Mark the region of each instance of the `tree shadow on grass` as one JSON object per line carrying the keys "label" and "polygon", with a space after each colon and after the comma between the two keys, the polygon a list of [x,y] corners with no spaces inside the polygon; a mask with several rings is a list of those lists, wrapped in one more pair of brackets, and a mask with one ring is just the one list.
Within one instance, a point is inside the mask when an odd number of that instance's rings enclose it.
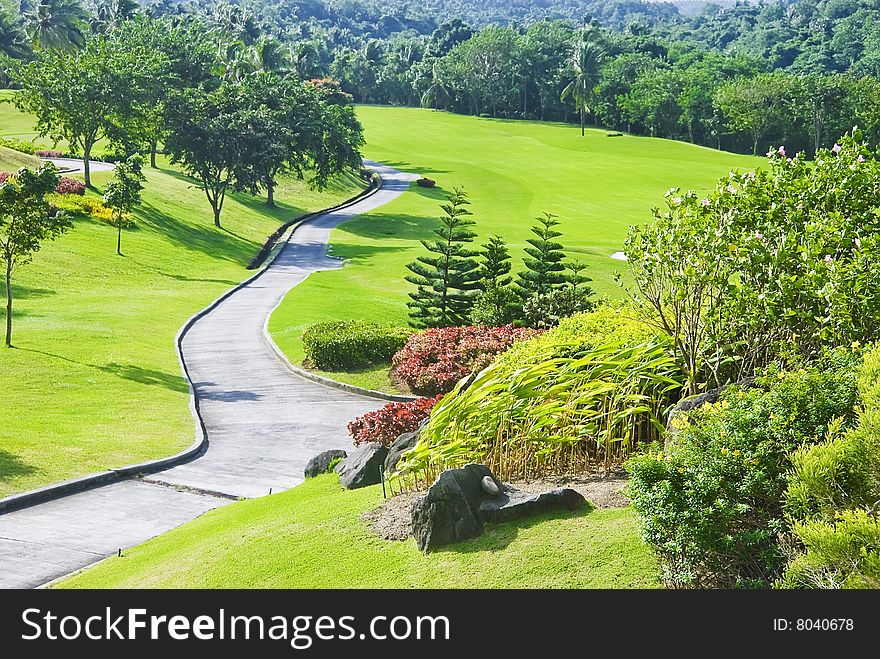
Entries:
{"label": "tree shadow on grass", "polygon": [[7,481],[17,477],[30,475],[39,471],[39,469],[22,461],[20,457],[10,452],[0,449],[0,481]]}
{"label": "tree shadow on grass", "polygon": [[399,160],[397,161],[377,161],[384,165],[395,168],[408,173],[413,173],[423,175],[449,173],[449,170],[435,168],[422,166],[406,161]]}
{"label": "tree shadow on grass", "polygon": [[160,386],[173,391],[183,393],[189,393],[189,387],[182,375],[175,375],[154,369],[150,369],[132,365],[112,363],[101,365],[75,360],[58,354],[31,348],[15,348],[23,352],[35,353],[77,365],[87,367],[131,381],[152,386]]}
{"label": "tree shadow on grass", "polygon": [[189,393],[189,387],[183,377],[170,374],[154,369],[150,369],[128,364],[111,363],[104,366],[96,366],[100,370],[127,380],[153,386],[160,386],[182,393]]}
{"label": "tree shadow on grass", "polygon": [[[12,287],[13,296],[14,300],[30,299],[41,298],[55,295],[58,292],[52,289],[32,287],[22,286],[13,282]],[[5,302],[6,290],[5,281],[0,284],[0,294]]]}
{"label": "tree shadow on grass", "polygon": [[175,244],[188,250],[201,252],[209,256],[233,262],[239,265],[245,266],[261,246],[257,243],[243,238],[227,230],[218,230],[213,224],[204,226],[185,223],[150,204],[145,203],[139,208],[142,221],[150,223],[162,235]]}
{"label": "tree shadow on grass", "polygon": [[145,270],[151,271],[160,276],[172,279],[176,281],[207,283],[214,283],[234,286],[240,283],[239,281],[226,279],[203,278],[193,277],[189,277],[185,275],[177,273],[168,273],[154,266],[143,263],[135,259],[131,259],[132,263],[136,264]]}
{"label": "tree shadow on grass", "polygon": [[497,524],[487,524],[483,535],[477,538],[431,549],[431,554],[440,554],[445,553],[462,554],[498,551],[508,547],[517,537],[520,530],[531,528],[547,521],[558,519],[569,519],[583,517],[594,511],[595,507],[589,502],[578,511],[557,510],[532,516],[515,521]]}
{"label": "tree shadow on grass", "polygon": [[410,190],[410,194],[414,193],[432,202],[436,212],[430,215],[399,214],[383,212],[372,212],[355,218],[338,227],[337,231],[377,240],[395,239],[406,240],[426,240],[435,237],[433,230],[438,224],[438,218],[441,213],[438,205],[445,201],[446,191],[441,187],[429,188],[421,188],[413,186]]}

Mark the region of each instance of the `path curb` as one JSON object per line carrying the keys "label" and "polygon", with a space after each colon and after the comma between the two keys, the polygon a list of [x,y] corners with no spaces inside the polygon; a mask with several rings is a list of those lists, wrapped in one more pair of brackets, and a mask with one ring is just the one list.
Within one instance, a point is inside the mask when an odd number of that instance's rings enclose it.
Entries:
{"label": "path curb", "polygon": [[[283,248],[269,258],[260,270],[223,294],[206,307],[187,320],[175,337],[175,349],[190,392],[190,410],[196,425],[196,439],[187,449],[168,457],[108,470],[36,489],[0,499],[0,515],[5,513],[58,499],[87,490],[93,489],[135,476],[153,473],[188,462],[201,456],[208,448],[209,443],[206,427],[200,411],[200,407],[182,350],[182,341],[189,329],[199,320],[212,311],[224,301],[262,276],[274,262],[283,250]],[[381,178],[377,184],[338,205],[302,216],[284,225],[288,228],[275,239],[275,245],[292,225],[293,230],[285,241],[285,245],[301,222],[314,217],[346,208],[378,192],[382,188]],[[308,379],[313,378],[300,374],[288,361],[291,371]],[[277,355],[279,350],[270,339],[270,344]],[[353,394],[369,391],[354,388]]]}

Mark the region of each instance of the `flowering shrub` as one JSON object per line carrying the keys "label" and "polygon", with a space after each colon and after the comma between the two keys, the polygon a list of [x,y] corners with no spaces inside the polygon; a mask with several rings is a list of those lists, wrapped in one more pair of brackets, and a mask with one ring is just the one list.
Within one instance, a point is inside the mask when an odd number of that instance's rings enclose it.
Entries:
{"label": "flowering shrub", "polygon": [[734,172],[721,178],[714,189],[705,195],[673,189],[667,193],[665,208],[655,210],[655,222],[631,229],[624,248],[637,290],[651,313],[645,315],[674,340],[675,351],[686,372],[691,393],[708,380],[715,387],[727,381],[739,381],[780,358],[814,359],[827,349],[880,339],[880,259],[880,221],[876,212],[880,189],[880,159],[856,129],[829,150],[820,149],[811,162],[802,154],[790,159],[783,148],[768,153],[768,167],[750,172]]}
{"label": "flowering shrub", "polygon": [[33,154],[41,158],[60,158],[64,156],[63,152],[56,150],[38,150]]}
{"label": "flowering shrub", "polygon": [[679,422],[677,435],[665,446],[631,459],[626,466],[630,476],[629,495],[642,520],[642,535],[658,556],[666,582],[677,587],[767,587],[780,576],[787,561],[779,536],[790,530],[790,522],[783,510],[793,450],[830,438],[855,420],[858,395],[853,369],[854,355],[840,352],[808,369],[786,372],[772,369],[757,379],[758,389],[725,388],[718,402],[695,409]]}
{"label": "flowering shrub", "polygon": [[424,419],[430,415],[431,411],[441,398],[442,394],[432,398],[423,397],[407,402],[393,402],[376,411],[368,413],[356,419],[348,424],[348,430],[356,445],[369,442],[377,442],[387,447],[398,437],[402,434],[416,430]]}
{"label": "flowering shrub", "polygon": [[0,184],[4,184],[11,174],[7,172],[0,172]]}
{"label": "flowering shrub", "polygon": [[84,195],[86,189],[84,183],[77,180],[66,177],[62,177],[56,189],[56,194],[63,195],[73,194],[78,195]]}
{"label": "flowering shrub", "polygon": [[56,209],[64,211],[72,215],[85,216],[90,217],[104,221],[108,221],[112,220],[112,212],[110,208],[106,206],[100,198],[96,197],[81,196],[73,194],[67,194],[61,195],[56,193],[48,197],[48,200]]}
{"label": "flowering shrub", "polygon": [[487,366],[495,356],[509,348],[514,342],[527,339],[537,334],[536,330],[505,325],[501,327],[488,327],[476,326],[429,329],[411,336],[404,347],[392,359],[394,377],[417,394],[429,396],[449,392],[458,381],[472,372],[481,370]]}
{"label": "flowering shrub", "polygon": [[308,365],[324,370],[347,370],[363,368],[376,364],[387,363],[391,358],[405,343],[412,331],[406,328],[359,321],[322,322],[309,326],[303,334],[304,351]]}

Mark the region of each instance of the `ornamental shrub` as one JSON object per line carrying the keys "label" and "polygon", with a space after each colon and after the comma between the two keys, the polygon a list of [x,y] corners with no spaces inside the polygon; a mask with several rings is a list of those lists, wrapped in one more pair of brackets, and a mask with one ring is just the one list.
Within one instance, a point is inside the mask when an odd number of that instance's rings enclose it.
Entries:
{"label": "ornamental shrub", "polygon": [[428,396],[449,392],[457,382],[471,373],[485,368],[495,356],[507,349],[515,342],[530,338],[536,334],[536,330],[515,327],[511,324],[500,327],[471,326],[431,329],[412,335],[400,351],[394,355],[392,375],[416,394]]}
{"label": "ornamental shrub", "polygon": [[701,383],[712,382],[714,386],[741,379],[790,354],[809,362],[831,348],[880,339],[880,297],[873,293],[880,288],[880,157],[864,143],[860,131],[855,129],[832,149],[820,149],[811,162],[802,154],[788,159],[783,148],[768,154],[768,167],[751,172],[730,172],[706,195],[674,189],[667,192],[663,209],[655,209],[655,222],[631,229],[624,248],[638,296],[652,312],[649,316],[660,330],[669,334],[688,380],[690,393],[698,393]]}
{"label": "ornamental shrub", "polygon": [[25,141],[14,138],[0,138],[0,145],[28,155],[37,155],[37,146],[32,142]]}
{"label": "ornamental shrub", "polygon": [[806,549],[786,569],[784,575],[775,585],[780,588],[871,589],[880,588],[880,519],[876,514],[863,509],[842,511],[831,521],[820,520],[796,524],[793,530],[796,536]]}
{"label": "ornamental shrub", "polygon": [[785,511],[792,524],[792,558],[782,578],[774,585],[781,588],[880,588],[880,521],[877,516],[880,506],[880,348],[874,348],[865,354],[856,376],[861,404],[858,426],[818,445],[801,449],[792,456],[793,467],[785,496]]}
{"label": "ornamental shrub", "polygon": [[62,177],[56,189],[56,194],[63,195],[75,194],[76,195],[84,195],[86,190],[85,184],[80,181],[66,177]]}
{"label": "ornamental shrub", "polygon": [[11,176],[11,173],[7,172],[0,172],[0,184],[1,184],[5,183],[7,179]]}
{"label": "ornamental shrub", "polygon": [[104,204],[103,200],[97,197],[68,194],[60,195],[56,193],[47,197],[48,200],[56,209],[64,211],[72,215],[76,215],[84,217],[90,217],[108,222],[112,220],[112,210]]}
{"label": "ornamental shrub", "polygon": [[356,445],[369,442],[377,442],[387,447],[403,433],[415,431],[424,420],[430,415],[431,411],[441,398],[442,394],[431,398],[423,397],[407,402],[393,402],[376,411],[370,412],[356,419],[348,424],[348,431]]}
{"label": "ornamental shrub", "polygon": [[64,157],[64,152],[57,150],[38,150],[33,154],[41,158],[46,158],[55,159]]}
{"label": "ornamental shrub", "polygon": [[389,362],[394,354],[405,344],[412,331],[406,328],[361,321],[339,321],[313,324],[304,331],[303,336],[304,351],[307,365],[323,370],[355,370]]}
{"label": "ornamental shrub", "polygon": [[756,380],[758,388],[727,387],[717,403],[700,407],[679,423],[677,435],[662,449],[657,447],[626,462],[630,476],[629,495],[642,520],[642,534],[659,558],[666,582],[673,587],[766,587],[779,577],[786,562],[779,536],[790,528],[783,506],[792,453],[801,446],[823,441],[830,434],[853,424],[857,395],[853,365],[858,358],[852,353],[836,352],[814,367],[787,372],[772,368]]}

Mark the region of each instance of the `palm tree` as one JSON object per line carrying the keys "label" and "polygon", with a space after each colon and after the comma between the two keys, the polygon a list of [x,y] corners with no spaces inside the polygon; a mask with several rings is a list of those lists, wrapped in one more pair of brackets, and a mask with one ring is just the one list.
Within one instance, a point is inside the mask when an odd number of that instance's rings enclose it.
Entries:
{"label": "palm tree", "polygon": [[21,22],[13,13],[0,6],[0,53],[14,59],[26,59],[31,52],[28,43],[28,38],[22,27]]}
{"label": "palm tree", "polygon": [[34,46],[44,50],[63,50],[82,47],[85,42],[84,30],[89,17],[79,0],[28,0],[22,7],[26,30]]}
{"label": "palm tree", "polygon": [[93,0],[88,4],[93,14],[90,20],[92,31],[97,33],[110,31],[120,26],[123,22],[132,18],[140,11],[140,3],[136,0]]}
{"label": "palm tree", "polygon": [[439,104],[444,110],[450,101],[450,94],[438,75],[438,69],[436,61],[432,67],[432,76],[431,83],[427,90],[423,93],[420,99],[420,103],[422,107],[431,107],[436,108]]}
{"label": "palm tree", "polygon": [[585,125],[586,113],[590,111],[588,104],[592,100],[593,91],[599,79],[599,71],[602,60],[602,51],[595,43],[588,41],[583,41],[578,44],[570,62],[571,68],[574,76],[561,93],[561,100],[573,99],[577,110],[579,111],[582,136],[585,135]]}

